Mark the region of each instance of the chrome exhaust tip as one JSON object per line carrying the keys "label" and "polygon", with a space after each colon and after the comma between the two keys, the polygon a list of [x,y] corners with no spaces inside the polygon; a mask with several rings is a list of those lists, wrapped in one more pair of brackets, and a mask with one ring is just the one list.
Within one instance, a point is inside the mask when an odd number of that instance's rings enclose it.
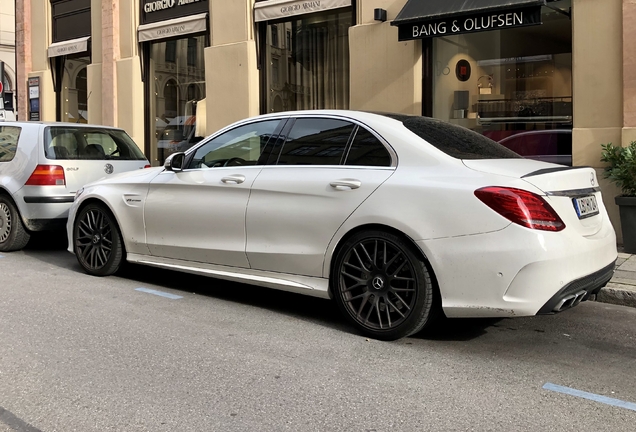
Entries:
{"label": "chrome exhaust tip", "polygon": [[587,295],[587,291],[583,290],[573,294],[569,295],[560,300],[558,304],[554,307],[553,312],[560,312],[578,305]]}

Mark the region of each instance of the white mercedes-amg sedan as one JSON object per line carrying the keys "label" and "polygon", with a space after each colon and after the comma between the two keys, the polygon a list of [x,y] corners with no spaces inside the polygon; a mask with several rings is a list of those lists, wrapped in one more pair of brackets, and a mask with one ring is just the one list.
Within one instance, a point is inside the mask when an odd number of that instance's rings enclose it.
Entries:
{"label": "white mercedes-amg sedan", "polygon": [[90,184],[76,194],[68,222],[69,247],[87,273],[101,277],[115,273],[125,261],[334,299],[343,313],[364,335],[390,341],[419,331],[439,317],[507,317],[557,313],[575,306],[600,290],[612,277],[617,256],[615,234],[604,205],[594,169],[583,167],[566,167],[527,159],[470,130],[426,117],[346,111],[304,111],[265,115],[241,121],[219,131],[186,152],[172,154],[163,167],[132,172]]}

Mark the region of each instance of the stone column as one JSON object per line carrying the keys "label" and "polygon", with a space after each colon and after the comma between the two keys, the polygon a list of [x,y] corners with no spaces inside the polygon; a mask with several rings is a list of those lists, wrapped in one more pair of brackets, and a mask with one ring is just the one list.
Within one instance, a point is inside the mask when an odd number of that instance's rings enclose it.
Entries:
{"label": "stone column", "polygon": [[102,50],[102,122],[104,125],[117,126],[118,109],[117,92],[117,62],[120,58],[119,0],[102,0],[102,36],[101,40]]}
{"label": "stone column", "polygon": [[18,119],[23,121],[28,119],[28,97],[27,78],[32,69],[31,34],[31,1],[17,1],[15,10],[16,16],[16,25],[15,29],[16,39],[16,58],[17,62],[16,81],[18,113]]}
{"label": "stone column", "polygon": [[623,95],[623,146],[627,146],[632,141],[636,140],[636,28],[633,23],[636,18],[636,0],[623,0]]}

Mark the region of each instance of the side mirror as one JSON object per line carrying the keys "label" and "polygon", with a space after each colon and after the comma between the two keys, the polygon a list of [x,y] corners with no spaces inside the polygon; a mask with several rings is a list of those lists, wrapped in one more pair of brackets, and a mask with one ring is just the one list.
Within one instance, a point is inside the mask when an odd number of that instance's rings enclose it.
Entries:
{"label": "side mirror", "polygon": [[178,152],[171,155],[165,160],[164,167],[167,171],[179,172],[183,171],[185,163],[185,153],[181,152]]}

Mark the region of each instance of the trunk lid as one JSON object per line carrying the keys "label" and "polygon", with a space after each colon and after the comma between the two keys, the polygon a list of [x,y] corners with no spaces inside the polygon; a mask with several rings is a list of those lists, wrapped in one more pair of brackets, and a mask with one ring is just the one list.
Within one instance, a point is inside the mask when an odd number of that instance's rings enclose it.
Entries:
{"label": "trunk lid", "polygon": [[534,186],[542,191],[546,200],[560,216],[567,227],[574,229],[583,236],[590,236],[595,234],[601,229],[606,213],[602,200],[601,192],[595,170],[589,167],[570,167],[524,159],[502,159],[500,160],[464,160],[463,162],[467,167],[477,171],[520,179]]}

